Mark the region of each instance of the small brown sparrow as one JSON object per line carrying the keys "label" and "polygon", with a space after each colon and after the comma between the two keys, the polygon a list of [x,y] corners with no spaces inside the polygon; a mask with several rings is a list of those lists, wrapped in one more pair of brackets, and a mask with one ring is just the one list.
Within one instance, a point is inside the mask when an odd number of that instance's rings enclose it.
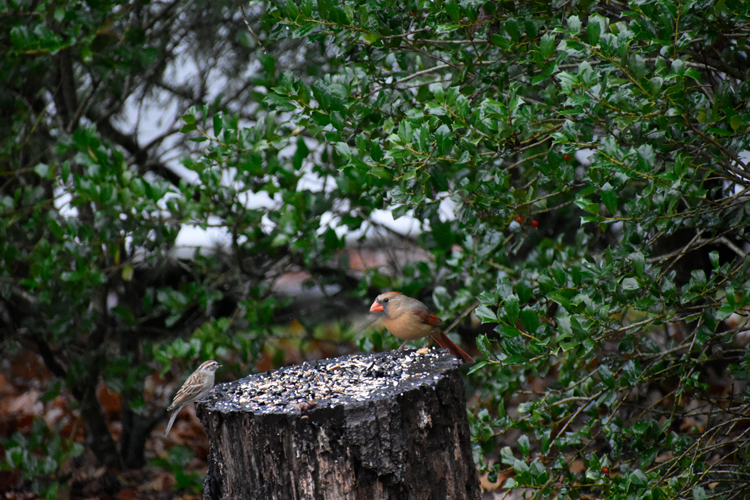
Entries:
{"label": "small brown sparrow", "polygon": [[408,341],[431,336],[440,346],[448,349],[452,354],[466,362],[474,362],[473,358],[451,341],[438,325],[442,321],[427,306],[418,300],[404,295],[399,292],[389,292],[378,295],[370,308],[370,312],[382,312],[385,327],[395,336],[405,341],[398,349],[403,349]]}
{"label": "small brown sparrow", "polygon": [[215,381],[215,371],[222,365],[213,360],[208,360],[201,364],[199,368],[191,374],[179,390],[167,410],[172,412],[164,435],[167,436],[173,424],[176,417],[182,408],[191,403],[201,400],[206,397],[214,385]]}

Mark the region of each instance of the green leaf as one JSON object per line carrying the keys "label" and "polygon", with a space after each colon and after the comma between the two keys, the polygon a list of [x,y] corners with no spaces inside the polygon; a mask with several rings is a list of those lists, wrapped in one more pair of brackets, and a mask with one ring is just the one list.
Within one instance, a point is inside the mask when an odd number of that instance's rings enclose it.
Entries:
{"label": "green leaf", "polygon": [[371,147],[370,154],[373,160],[377,162],[380,162],[383,158],[383,152],[379,142],[373,142]]}
{"label": "green leaf", "polygon": [[575,87],[578,83],[578,77],[568,72],[562,71],[556,75],[556,76],[560,82],[562,92],[568,94],[572,93]]}
{"label": "green leaf", "polygon": [[486,335],[482,334],[477,337],[477,347],[485,358],[489,359],[493,359],[493,351],[489,340]]}
{"label": "green leaf", "polygon": [[197,130],[197,127],[195,123],[186,123],[180,130],[181,133],[186,133]]}
{"label": "green leaf", "polygon": [[391,280],[386,276],[378,272],[374,272],[370,277],[370,283],[373,287],[381,289],[385,289],[391,287]]}
{"label": "green leaf", "polygon": [[310,152],[303,137],[299,135],[296,142],[296,148],[294,156],[292,158],[292,164],[295,170],[299,170],[302,168],[304,160],[308,157]]}
{"label": "green leaf", "polygon": [[695,486],[692,491],[692,494],[693,500],[707,500],[708,498],[704,488],[701,486]]}
{"label": "green leaf", "polygon": [[324,242],[326,249],[330,251],[333,250],[338,250],[341,246],[341,241],[338,237],[335,230],[329,227],[324,233]]}
{"label": "green leaf", "polygon": [[517,338],[521,336],[521,331],[514,326],[505,324],[501,324],[494,329],[503,336],[502,337],[506,339],[512,339]]}
{"label": "green leaf", "polygon": [[53,171],[49,167],[46,163],[38,163],[34,168],[35,173],[41,177],[47,179],[51,179]]}
{"label": "green leaf", "polygon": [[586,32],[587,30],[587,35],[589,44],[594,45],[598,45],[601,34],[601,25],[597,22],[593,21],[593,22],[590,21],[587,25]]}
{"label": "green leaf", "polygon": [[454,0],[446,0],[444,4],[445,11],[454,22],[458,22],[461,17],[459,8],[458,3]]}
{"label": "green leaf", "polygon": [[213,123],[214,133],[215,137],[219,137],[219,135],[221,132],[223,125],[222,116],[219,114],[215,114],[213,117]]}
{"label": "green leaf", "polygon": [[343,115],[338,111],[333,111],[330,115],[331,124],[339,131],[343,131],[346,125]]}
{"label": "green leaf", "polygon": [[319,29],[320,25],[314,22],[305,22],[300,26],[294,29],[291,34],[293,39],[299,39],[307,37],[311,34]]}
{"label": "green leaf", "polygon": [[568,29],[572,35],[576,36],[576,35],[580,34],[581,28],[581,22],[578,16],[573,15],[573,16],[568,17],[567,21],[567,25]]}
{"label": "green leaf", "polygon": [[348,144],[341,142],[339,142],[335,144],[335,148],[338,153],[344,158],[348,160],[351,159],[352,155],[351,150]]}
{"label": "green leaf", "polygon": [[640,55],[636,54],[631,57],[628,65],[628,69],[636,80],[640,80],[645,76],[646,67],[644,59]]}
{"label": "green leaf", "polygon": [[372,32],[368,33],[365,33],[362,37],[368,45],[372,45],[380,39],[380,35],[376,33]]}
{"label": "green leaf", "polygon": [[690,67],[685,70],[684,75],[686,78],[690,78],[694,79],[697,83],[701,84],[700,83],[702,79],[701,74],[696,68]]}
{"label": "green leaf", "polygon": [[709,252],[708,256],[712,266],[714,269],[718,269],[720,266],[720,259],[719,252],[715,250]]}
{"label": "green leaf", "polygon": [[481,370],[486,366],[489,364],[486,360],[481,360],[473,365],[466,374],[469,375]]}
{"label": "green leaf", "polygon": [[515,295],[511,295],[506,297],[503,303],[503,310],[505,314],[506,319],[511,325],[515,325],[518,319],[520,309],[518,297]]}
{"label": "green leaf", "polygon": [[347,4],[343,4],[341,7],[342,11],[343,10],[345,17],[345,24],[351,25],[353,23],[354,15],[353,7],[352,6]]}
{"label": "green leaf", "polygon": [[380,179],[387,180],[391,180],[393,177],[392,173],[386,169],[381,167],[372,167],[368,170],[368,174],[372,175]]}
{"label": "green leaf", "polygon": [[289,241],[289,237],[286,235],[281,233],[274,236],[271,242],[271,247],[275,248],[280,247],[286,245]]}
{"label": "green leaf", "polygon": [[647,86],[651,96],[655,96],[655,97],[660,95],[663,84],[663,79],[660,77],[652,77],[648,82]]}
{"label": "green leaf", "polygon": [[475,311],[476,316],[484,323],[497,323],[497,317],[495,313],[491,309],[485,305],[480,305]]}
{"label": "green leaf", "polygon": [[293,21],[297,19],[300,15],[300,12],[294,0],[287,0],[285,7],[286,12],[288,17]]}
{"label": "green leaf", "polygon": [[526,307],[520,311],[520,318],[523,325],[526,331],[527,332],[533,335],[536,331],[540,325],[539,315],[536,310]]}
{"label": "green leaf", "polygon": [[116,306],[112,308],[112,312],[116,315],[126,324],[132,326],[136,326],[137,322],[132,312],[128,308],[120,306]]}
{"label": "green leaf", "polygon": [[648,479],[641,469],[636,469],[630,474],[629,479],[631,483],[637,485],[635,486],[644,487],[648,485]]}
{"label": "green leaf", "polygon": [[528,472],[529,471],[529,467],[527,463],[521,460],[516,459],[513,465],[513,469],[519,474],[523,474]]}
{"label": "green leaf", "polygon": [[543,58],[546,59],[550,58],[554,52],[555,42],[555,34],[547,32],[543,35],[541,39],[540,46],[540,51]]}
{"label": "green leaf", "polygon": [[735,132],[741,128],[744,122],[743,121],[741,116],[739,115],[733,115],[730,119],[729,123],[731,127]]}
{"label": "green leaf", "polygon": [[720,135],[728,137],[733,137],[734,133],[728,130],[722,128],[712,127],[707,130],[709,133],[714,134]]}
{"label": "green leaf", "polygon": [[605,206],[612,215],[616,215],[618,207],[618,198],[616,193],[612,186],[607,182],[602,186],[601,191],[602,202],[603,202]]}
{"label": "green leaf", "polygon": [[623,278],[621,282],[621,289],[624,291],[632,291],[640,289],[640,285],[636,278]]}
{"label": "green leaf", "polygon": [[422,125],[417,129],[413,132],[417,150],[424,152],[429,152],[429,133],[426,126]]}
{"label": "green leaf", "polygon": [[322,20],[327,21],[331,20],[330,16],[330,12],[332,7],[329,2],[331,0],[318,0],[317,2],[318,12]]}
{"label": "green leaf", "polygon": [[517,21],[514,19],[510,18],[504,23],[504,27],[506,31],[511,38],[514,43],[518,43],[520,39],[520,30]]}
{"label": "green leaf", "polygon": [[445,95],[442,83],[434,83],[429,86],[429,90],[433,93],[436,103],[443,103]]}
{"label": "green leaf", "polygon": [[280,95],[274,92],[270,92],[263,98],[263,102],[267,104],[275,110],[284,112],[289,111],[294,111],[297,109],[295,105],[290,98]]}
{"label": "green leaf", "polygon": [[513,46],[512,42],[503,36],[498,34],[493,34],[489,37],[492,44],[504,50],[509,50]]}
{"label": "green leaf", "polygon": [[448,127],[443,124],[435,131],[435,135],[437,148],[437,151],[440,156],[445,156],[449,152],[453,145],[451,140],[450,131]]}
{"label": "green leaf", "polygon": [[518,438],[517,443],[520,451],[524,457],[528,457],[530,453],[530,446],[528,437],[524,433]]}
{"label": "green leaf", "polygon": [[655,152],[650,144],[644,144],[636,149],[638,160],[638,164],[639,168],[643,171],[648,172],[652,170],[656,162]]}
{"label": "green leaf", "polygon": [[735,308],[729,304],[724,304],[716,311],[715,316],[717,321],[723,321],[727,319],[735,312]]}
{"label": "green leaf", "polygon": [[93,52],[90,46],[88,45],[84,45],[80,47],[81,58],[84,63],[90,64],[93,60]]}
{"label": "green leaf", "polygon": [[638,252],[635,252],[629,255],[630,260],[634,268],[636,275],[644,280],[646,278],[645,269],[645,259],[642,253]]}
{"label": "green leaf", "polygon": [[591,201],[587,198],[580,198],[575,201],[575,204],[580,208],[594,215],[598,215],[600,210],[600,205]]}
{"label": "green leaf", "polygon": [[128,265],[124,266],[121,273],[122,280],[126,282],[132,281],[134,273],[134,269],[132,265],[128,264]]}

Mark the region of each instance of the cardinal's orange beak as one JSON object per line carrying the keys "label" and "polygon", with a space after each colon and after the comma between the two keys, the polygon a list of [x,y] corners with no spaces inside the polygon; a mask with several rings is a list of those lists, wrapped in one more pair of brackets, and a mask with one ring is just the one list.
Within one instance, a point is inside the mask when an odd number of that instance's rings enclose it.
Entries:
{"label": "cardinal's orange beak", "polygon": [[376,300],[375,300],[371,306],[370,308],[370,312],[380,312],[384,311],[383,305]]}

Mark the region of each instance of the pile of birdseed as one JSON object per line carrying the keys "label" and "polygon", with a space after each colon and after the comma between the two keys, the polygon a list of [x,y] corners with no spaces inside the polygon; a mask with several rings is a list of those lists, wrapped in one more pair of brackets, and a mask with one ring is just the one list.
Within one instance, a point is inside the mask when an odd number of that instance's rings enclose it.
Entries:
{"label": "pile of birdseed", "polygon": [[419,386],[432,386],[449,370],[459,366],[459,360],[444,349],[392,351],[374,354],[359,354],[304,363],[246,377],[236,381],[217,385],[209,395],[208,411],[234,412],[239,411],[257,414],[282,413],[303,413],[312,409],[356,404],[405,392]]}

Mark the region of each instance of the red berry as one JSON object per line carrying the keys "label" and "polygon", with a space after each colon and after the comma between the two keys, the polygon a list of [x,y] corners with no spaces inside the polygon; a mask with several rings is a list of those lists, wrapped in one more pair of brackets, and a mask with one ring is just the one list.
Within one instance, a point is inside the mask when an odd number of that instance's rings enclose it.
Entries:
{"label": "red berry", "polygon": [[539,224],[540,223],[536,220],[532,220],[531,224],[533,228],[538,228]]}
{"label": "red berry", "polygon": [[518,223],[521,223],[523,219],[521,219],[523,218],[519,216],[514,220]]}
{"label": "red berry", "polygon": [[564,154],[563,159],[564,157],[564,161],[568,162],[570,159],[571,158],[569,154]]}
{"label": "red berry", "polygon": [[603,473],[608,474],[610,471],[609,467],[603,467],[602,470]]}

